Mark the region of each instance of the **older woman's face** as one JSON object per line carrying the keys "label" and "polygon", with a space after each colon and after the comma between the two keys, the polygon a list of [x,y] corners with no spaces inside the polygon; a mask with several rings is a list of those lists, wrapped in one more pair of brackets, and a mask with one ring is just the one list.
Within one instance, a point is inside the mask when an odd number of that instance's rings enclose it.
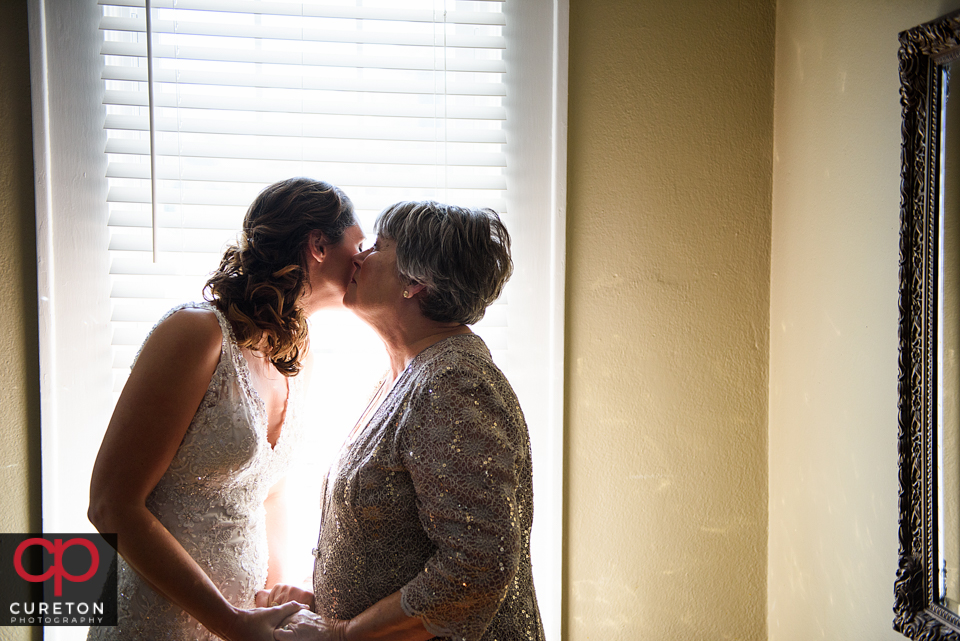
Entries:
{"label": "older woman's face", "polygon": [[368,249],[355,255],[353,261],[354,271],[343,300],[344,305],[362,316],[366,316],[394,308],[402,294],[404,288],[397,269],[396,247],[394,241],[378,236],[374,244]]}

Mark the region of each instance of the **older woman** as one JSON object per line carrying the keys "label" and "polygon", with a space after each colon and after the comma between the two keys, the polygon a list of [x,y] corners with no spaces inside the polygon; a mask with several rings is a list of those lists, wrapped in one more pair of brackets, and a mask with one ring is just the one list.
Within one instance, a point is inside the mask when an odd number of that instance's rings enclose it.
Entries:
{"label": "older woman", "polygon": [[436,637],[468,640],[544,638],[532,580],[529,539],[533,513],[531,458],[528,431],[516,397],[482,340],[469,329],[499,295],[512,270],[509,235],[494,211],[406,201],[386,209],[377,220],[375,245],[355,257],[355,271],[343,303],[376,330],[384,342],[391,362],[389,370],[325,480],[322,528],[315,557],[314,595],[277,587],[263,603],[294,598],[309,602],[315,596],[314,611],[294,614],[275,634],[275,639],[385,639],[422,640]]}

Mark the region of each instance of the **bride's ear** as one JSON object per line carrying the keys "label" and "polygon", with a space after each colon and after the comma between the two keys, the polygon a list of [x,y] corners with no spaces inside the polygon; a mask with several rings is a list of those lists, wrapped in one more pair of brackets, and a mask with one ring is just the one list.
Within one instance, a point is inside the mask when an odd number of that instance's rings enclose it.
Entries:
{"label": "bride's ear", "polygon": [[309,257],[317,262],[322,262],[327,254],[328,239],[324,236],[322,232],[318,230],[314,230],[309,233],[307,250]]}

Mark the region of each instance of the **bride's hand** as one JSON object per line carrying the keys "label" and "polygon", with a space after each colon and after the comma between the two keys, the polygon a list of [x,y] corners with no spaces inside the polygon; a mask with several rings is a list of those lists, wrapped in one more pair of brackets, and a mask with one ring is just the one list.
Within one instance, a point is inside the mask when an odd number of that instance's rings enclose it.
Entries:
{"label": "bride's hand", "polygon": [[273,634],[275,641],[345,641],[344,635],[347,621],[328,619],[307,610],[302,610],[295,613],[284,621],[282,626],[276,629]]}
{"label": "bride's hand", "polygon": [[285,584],[275,584],[271,590],[261,590],[256,593],[255,598],[255,605],[258,607],[271,607],[293,601],[295,601],[305,605],[312,610],[314,606],[314,594],[309,591],[293,585]]}
{"label": "bride's hand", "polygon": [[292,601],[281,605],[268,608],[261,608],[246,610],[238,610],[233,629],[227,638],[233,640],[268,641],[273,638],[274,629],[283,621],[306,607],[302,604]]}

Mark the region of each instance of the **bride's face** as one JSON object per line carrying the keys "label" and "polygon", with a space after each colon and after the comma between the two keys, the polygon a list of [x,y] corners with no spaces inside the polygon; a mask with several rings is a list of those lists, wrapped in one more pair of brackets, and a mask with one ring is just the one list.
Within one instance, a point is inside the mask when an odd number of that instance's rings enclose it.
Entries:
{"label": "bride's face", "polygon": [[359,225],[353,225],[347,229],[338,243],[322,245],[320,249],[313,248],[307,260],[309,266],[308,283],[308,291],[302,299],[302,304],[307,315],[325,307],[340,307],[354,271],[354,258],[363,248],[364,235]]}

